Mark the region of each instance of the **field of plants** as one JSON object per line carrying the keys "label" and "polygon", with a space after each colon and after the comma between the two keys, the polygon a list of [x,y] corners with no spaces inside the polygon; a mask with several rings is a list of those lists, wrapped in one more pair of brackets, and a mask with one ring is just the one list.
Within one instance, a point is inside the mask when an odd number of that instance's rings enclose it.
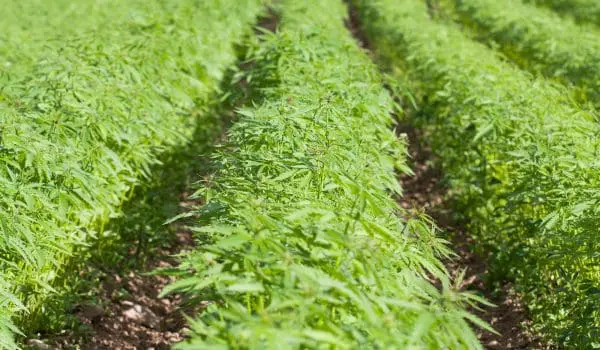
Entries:
{"label": "field of plants", "polygon": [[[142,349],[151,348],[204,349],[595,349],[600,348],[600,85],[600,3],[594,0],[103,0],[3,0],[0,27],[0,349]],[[422,152],[441,175],[428,181],[443,189],[442,204],[450,218],[440,219],[427,207],[401,208],[406,179],[415,165],[408,148]],[[498,325],[491,301],[508,295],[523,309],[500,308],[503,325]],[[457,247],[466,243],[486,267],[471,277],[472,264]],[[416,149],[404,130],[421,135]],[[484,282],[472,288],[472,277]]]}

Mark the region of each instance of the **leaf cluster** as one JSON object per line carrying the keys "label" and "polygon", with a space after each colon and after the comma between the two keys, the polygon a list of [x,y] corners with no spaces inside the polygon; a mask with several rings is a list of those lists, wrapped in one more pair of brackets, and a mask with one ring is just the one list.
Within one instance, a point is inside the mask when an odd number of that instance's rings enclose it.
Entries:
{"label": "leaf cluster", "polygon": [[584,94],[598,105],[600,85],[600,30],[590,25],[581,25],[568,18],[562,18],[557,14],[549,10],[525,3],[520,0],[511,0],[510,5],[492,0],[452,0],[456,12],[464,24],[474,29],[478,38],[486,42],[499,43],[502,52],[522,66],[534,72],[541,72],[546,75],[575,85],[582,89]]}
{"label": "leaf cluster", "polygon": [[578,22],[585,23],[593,23],[600,26],[600,2],[593,0],[525,0],[527,1],[551,8],[561,14],[568,14],[575,18]]}

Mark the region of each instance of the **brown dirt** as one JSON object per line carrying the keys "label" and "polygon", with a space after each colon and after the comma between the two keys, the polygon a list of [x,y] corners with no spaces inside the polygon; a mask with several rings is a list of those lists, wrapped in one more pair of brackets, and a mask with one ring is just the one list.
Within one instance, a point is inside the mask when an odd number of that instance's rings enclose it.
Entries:
{"label": "brown dirt", "polygon": [[410,127],[405,127],[399,132],[407,134],[409,141],[409,152],[413,163],[411,167],[415,173],[413,176],[403,175],[400,179],[404,192],[399,202],[404,209],[423,211],[434,219],[442,231],[448,234],[453,249],[457,255],[456,259],[446,262],[447,267],[452,277],[456,277],[463,269],[467,269],[461,288],[476,293],[497,306],[487,307],[482,311],[470,310],[489,324],[500,333],[499,335],[483,330],[477,330],[478,337],[486,349],[550,349],[540,339],[532,335],[528,330],[530,323],[520,297],[509,281],[501,281],[499,286],[487,285],[484,278],[488,271],[485,257],[480,256],[472,252],[470,248],[475,245],[472,239],[465,230],[464,226],[457,222],[448,203],[449,196],[448,188],[444,186],[442,173],[430,150],[425,144],[422,133]]}
{"label": "brown dirt", "polygon": [[[91,349],[147,350],[170,349],[172,345],[183,340],[188,329],[185,316],[198,314],[207,304],[203,302],[194,307],[187,305],[182,295],[174,294],[159,298],[163,288],[175,280],[172,276],[149,274],[158,269],[169,269],[177,266],[178,262],[175,256],[193,247],[194,241],[192,233],[184,225],[177,221],[171,225],[170,232],[175,232],[176,239],[167,247],[154,250],[144,266],[124,272],[120,271],[107,271],[99,266],[89,268],[100,270],[103,276],[101,286],[95,290],[97,303],[80,305],[72,311],[79,321],[88,328],[83,333],[79,330],[69,330],[60,335],[50,336],[48,341],[29,339],[25,344],[32,348],[43,349]],[[247,98],[248,85],[243,78],[230,88],[242,94],[228,113],[220,118],[223,126],[230,124],[234,108],[242,104]],[[262,18],[257,26],[273,32],[277,30],[279,19],[273,9],[268,8],[267,16]],[[189,199],[189,193],[185,192],[180,196],[180,213],[203,204]],[[139,259],[140,254],[134,246],[128,251],[129,257],[123,257],[132,261]],[[222,143],[226,140],[225,126],[214,143]],[[249,70],[253,62],[243,62],[239,65],[242,70]],[[82,271],[82,278],[91,271]],[[210,176],[206,176],[204,182],[209,181]],[[257,30],[256,35],[262,34]]]}
{"label": "brown dirt", "polygon": [[[159,295],[164,287],[173,281],[174,277],[147,274],[156,269],[176,267],[177,263],[175,255],[193,246],[194,241],[191,233],[183,225],[173,224],[176,231],[175,238],[169,247],[157,249],[143,267],[123,274],[118,271],[104,271],[104,277],[97,293],[98,305],[86,304],[77,306],[73,312],[83,325],[87,325],[88,331],[83,334],[76,331],[70,331],[52,340],[51,344],[53,349],[132,349],[169,349],[171,345],[184,339],[187,325],[183,315],[197,311],[184,306],[182,296],[175,294],[160,298]],[[200,204],[195,201],[187,200],[188,194],[184,192],[181,196],[180,206],[183,210]],[[134,247],[129,252],[133,258],[137,255]]]}
{"label": "brown dirt", "polygon": [[370,53],[372,53],[370,42],[363,31],[360,28],[360,24],[359,15],[355,7],[348,5],[348,16],[345,24],[347,28],[351,33],[361,48],[365,49]]}
{"label": "brown dirt", "polygon": [[[495,305],[494,307],[484,307],[482,311],[474,309],[470,311],[492,326],[499,334],[477,329],[477,335],[484,347],[491,350],[506,349],[551,349],[528,331],[531,322],[528,318],[521,298],[509,281],[502,281],[496,286],[487,285],[484,278],[488,272],[486,258],[475,254],[471,249],[475,244],[462,225],[457,221],[449,204],[449,189],[444,185],[442,172],[429,148],[421,131],[406,125],[398,130],[399,134],[407,134],[409,142],[409,151],[412,161],[411,168],[415,174],[411,176],[405,174],[399,179],[403,189],[403,195],[399,200],[399,205],[410,212],[427,213],[437,224],[442,231],[447,234],[457,258],[444,263],[454,279],[466,268],[466,271],[461,288],[476,293]],[[360,20],[355,8],[349,6],[349,15],[346,24],[360,46],[372,55],[373,51],[368,39],[360,28]],[[436,7],[430,6],[430,11],[436,11]]]}
{"label": "brown dirt", "polygon": [[[267,9],[267,14],[260,19],[257,28],[262,28],[263,30],[267,30],[274,33],[277,31],[280,21],[279,15],[270,5]],[[259,35],[262,33],[256,29],[255,33]]]}

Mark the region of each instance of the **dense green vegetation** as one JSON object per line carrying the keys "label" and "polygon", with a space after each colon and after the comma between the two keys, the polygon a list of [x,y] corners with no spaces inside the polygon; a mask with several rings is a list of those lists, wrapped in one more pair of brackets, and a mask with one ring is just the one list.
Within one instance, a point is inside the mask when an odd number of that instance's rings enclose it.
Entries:
{"label": "dense green vegetation", "polygon": [[457,211],[470,219],[469,231],[476,237],[478,244],[489,252],[499,278],[514,277],[519,290],[523,293],[537,330],[556,343],[573,348],[592,348],[600,335],[600,294],[597,289],[600,278],[600,241],[598,237],[598,222],[600,194],[600,154],[599,127],[595,116],[578,108],[569,100],[566,88],[533,78],[498,58],[489,48],[472,41],[452,25],[444,25],[431,20],[425,3],[408,0],[355,0],[366,31],[383,60],[397,69],[403,80],[411,82],[423,108],[418,114],[415,122],[429,132],[431,144],[440,157],[460,204]]}
{"label": "dense green vegetation", "polygon": [[[234,348],[482,349],[474,328],[492,329],[469,311],[486,301],[470,292],[460,291],[462,273],[453,281],[443,263],[454,254],[432,220],[417,210],[405,211],[395,203],[403,195],[397,174],[408,174],[406,138],[395,133],[396,120],[404,118],[420,130],[439,161],[452,196],[451,210],[473,238],[476,250],[489,258],[488,287],[511,281],[523,297],[534,332],[553,347],[585,349],[600,348],[600,126],[596,109],[600,104],[600,1],[590,0],[349,0],[374,57],[389,76],[382,74],[346,28],[348,10],[343,0],[79,0],[4,0],[0,25],[0,349],[16,349],[22,339],[69,328],[68,322],[77,323],[73,299],[103,288],[98,276],[128,273],[151,241],[168,242],[174,227],[190,224],[197,244],[180,256],[181,266],[158,271],[178,277],[163,293],[182,293],[184,310],[200,310],[189,317],[189,338],[176,346],[181,349]],[[204,205],[176,217],[182,184],[193,170],[203,187],[194,195]],[[235,106],[239,106],[233,126],[218,145],[212,146]],[[262,25],[278,30],[252,29],[259,16],[273,11]],[[211,167],[194,154],[213,149]],[[221,121],[214,110],[230,110]]]}
{"label": "dense green vegetation", "polygon": [[[239,119],[230,130],[222,151],[214,157],[219,169],[208,187],[197,193],[208,203],[196,213],[199,217],[195,231],[199,243],[194,251],[186,256],[179,273],[183,277],[168,289],[187,293],[192,298],[211,301],[210,306],[194,321],[191,341],[180,344],[180,349],[233,348],[291,349],[296,348],[431,348],[474,349],[482,348],[466,320],[482,325],[480,321],[462,308],[478,298],[454,290],[439,259],[449,253],[444,241],[436,237],[434,226],[427,218],[405,219],[390,194],[400,192],[393,169],[407,172],[405,146],[391,131],[393,102],[383,87],[381,78],[365,53],[360,50],[344,26],[347,10],[340,0],[281,1],[277,8],[282,23],[279,34],[265,34],[250,56],[253,67],[246,75],[256,103],[239,110]],[[444,288],[440,292],[429,280],[434,275]]]}
{"label": "dense green vegetation", "polygon": [[535,3],[546,6],[555,10],[560,13],[569,14],[580,22],[586,22],[600,25],[600,2],[593,0],[526,0]]}
{"label": "dense green vegetation", "polygon": [[549,10],[525,4],[520,0],[509,0],[510,6],[503,2],[494,0],[450,0],[460,18],[467,26],[472,27],[483,40],[499,43],[503,52],[522,66],[533,71],[541,71],[546,75],[568,81],[580,86],[596,103],[600,99],[600,31],[594,27],[577,25],[572,19],[564,19]]}
{"label": "dense green vegetation", "polygon": [[124,1],[107,1],[53,2],[28,0],[5,2],[0,32],[0,230],[0,347],[15,348],[11,334],[17,331],[10,319],[16,312],[42,312],[44,296],[53,292],[53,284],[62,275],[61,267],[74,248],[104,235],[104,225],[109,218],[117,216],[121,205],[133,188],[149,176],[151,166],[157,164],[160,154],[186,143],[222,79],[224,72],[236,59],[234,45],[250,27],[261,7],[258,0],[225,0],[202,2],[182,0],[173,2]]}

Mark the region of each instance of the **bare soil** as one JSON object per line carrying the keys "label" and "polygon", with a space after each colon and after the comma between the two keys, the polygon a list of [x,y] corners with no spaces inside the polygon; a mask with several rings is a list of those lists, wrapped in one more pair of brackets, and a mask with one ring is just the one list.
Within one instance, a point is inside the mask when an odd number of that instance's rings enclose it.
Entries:
{"label": "bare soil", "polygon": [[[33,349],[90,349],[147,350],[170,349],[172,345],[185,339],[188,326],[184,315],[196,315],[208,304],[203,302],[194,306],[186,301],[181,295],[175,294],[159,297],[162,290],[175,279],[171,276],[153,274],[158,269],[168,269],[178,266],[177,255],[194,247],[193,235],[181,221],[177,221],[168,229],[176,236],[169,244],[161,248],[153,247],[150,254],[146,251],[138,251],[142,246],[133,241],[122,266],[118,265],[108,272],[104,266],[89,266],[80,273],[82,280],[100,274],[101,285],[89,291],[95,294],[95,303],[78,305],[71,311],[85,330],[77,329],[68,329],[59,334],[40,334],[40,339],[30,338],[24,342],[27,347]],[[242,95],[233,100],[234,106],[224,106],[220,116],[221,132],[213,143],[223,143],[226,138],[226,126],[230,124],[233,117],[233,110],[247,99],[248,89],[247,82],[243,79],[232,86],[226,87]],[[270,7],[267,16],[262,18],[257,26],[270,31],[276,31],[280,19]],[[185,189],[179,197],[179,213],[187,211],[202,204],[198,201],[189,199],[189,189]],[[128,262],[141,260],[146,259],[143,265],[133,269],[124,267],[129,266]],[[241,62],[240,67],[243,71],[251,68],[252,63]],[[189,165],[185,170],[196,173],[199,169],[191,169]],[[178,190],[167,195],[179,194]],[[207,182],[210,176],[205,176]],[[257,30],[256,35],[262,34]]]}
{"label": "bare soil", "polygon": [[[156,249],[143,267],[123,273],[122,271],[104,271],[101,285],[96,292],[99,303],[79,305],[72,311],[83,325],[87,325],[87,332],[70,331],[54,338],[50,343],[52,349],[122,349],[126,350],[145,349],[169,349],[171,345],[183,340],[188,326],[183,315],[197,311],[184,305],[182,297],[177,294],[159,297],[160,293],[167,284],[173,282],[174,278],[169,276],[148,274],[157,269],[166,269],[177,266],[175,255],[193,247],[194,241],[191,233],[184,225],[174,224],[175,237],[170,246]],[[188,199],[188,193],[182,193],[179,205],[183,211],[200,203]],[[133,247],[129,252],[133,260],[137,254]]]}
{"label": "bare soil", "polygon": [[[495,305],[494,307],[486,307],[482,310],[469,310],[492,326],[499,334],[477,329],[477,335],[484,347],[491,350],[508,349],[551,349],[529,331],[531,322],[527,315],[523,302],[510,281],[500,281],[495,285],[489,285],[485,278],[488,272],[487,258],[474,253],[472,248],[475,244],[462,223],[458,222],[450,205],[449,188],[445,186],[443,174],[433,154],[427,145],[426,137],[422,132],[409,125],[403,125],[397,132],[408,136],[409,152],[412,161],[411,168],[415,175],[402,175],[399,180],[403,189],[403,196],[398,200],[401,207],[409,211],[424,212],[432,218],[447,236],[457,257],[444,263],[454,279],[466,268],[466,272],[461,288],[476,293]],[[360,20],[355,8],[349,6],[349,15],[346,25],[360,46],[373,56],[372,46],[361,29]]]}
{"label": "bare soil", "polygon": [[497,306],[487,307],[482,311],[476,310],[470,310],[493,327],[500,334],[496,334],[483,330],[477,330],[479,338],[486,349],[550,349],[541,340],[530,333],[528,329],[531,322],[528,317],[520,296],[515,290],[510,281],[500,281],[499,285],[494,286],[486,283],[485,279],[488,269],[486,258],[472,252],[472,248],[475,244],[461,223],[456,220],[449,205],[449,192],[443,181],[443,175],[431,151],[427,146],[423,134],[411,127],[403,127],[400,132],[407,134],[409,141],[409,151],[412,161],[413,176],[407,175],[402,175],[400,180],[404,193],[399,203],[404,209],[424,212],[434,219],[442,231],[447,234],[457,258],[446,262],[446,266],[452,277],[456,277],[463,269],[467,269],[461,288],[476,293]]}

